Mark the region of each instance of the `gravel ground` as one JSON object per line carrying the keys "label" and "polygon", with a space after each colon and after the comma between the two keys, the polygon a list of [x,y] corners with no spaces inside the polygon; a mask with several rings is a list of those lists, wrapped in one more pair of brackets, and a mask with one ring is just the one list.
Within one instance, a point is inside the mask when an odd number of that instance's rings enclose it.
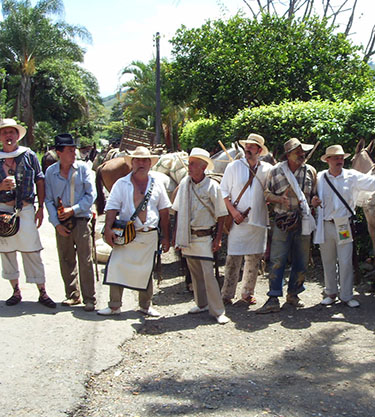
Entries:
{"label": "gravel ground", "polygon": [[238,303],[226,308],[231,322],[222,327],[207,313],[188,316],[187,312],[194,304],[191,294],[186,291],[177,260],[172,253],[163,256],[163,280],[154,298],[154,303],[164,316],[133,324],[136,330],[135,337],[121,345],[122,359],[118,364],[90,377],[86,386],[86,395],[76,409],[67,414],[71,417],[213,416],[217,417],[258,416],[292,417],[325,416],[373,417],[375,413],[374,400],[375,377],[374,338],[375,321],[374,296],[365,284],[357,288],[361,308],[351,309],[340,303],[327,307],[320,306],[322,287],[322,270],[317,258],[315,267],[310,267],[307,282],[307,290],[300,296],[307,306],[298,310],[288,305],[283,306],[282,312],[258,316],[253,312],[266,301],[267,277],[259,277],[256,292],[259,305],[248,308]]}

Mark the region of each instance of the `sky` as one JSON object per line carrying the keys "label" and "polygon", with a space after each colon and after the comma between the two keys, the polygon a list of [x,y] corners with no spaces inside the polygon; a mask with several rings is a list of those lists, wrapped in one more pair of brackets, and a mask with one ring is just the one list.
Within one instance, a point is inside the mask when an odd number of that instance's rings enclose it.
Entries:
{"label": "sky", "polygon": [[[133,61],[149,62],[156,54],[154,35],[159,31],[161,35],[160,46],[161,57],[171,58],[170,52],[171,48],[168,40],[172,38],[178,28],[183,24],[188,28],[199,27],[208,19],[227,18],[235,14],[239,9],[243,9],[247,16],[251,17],[248,9],[243,0],[64,0],[65,12],[65,21],[70,24],[81,25],[87,28],[94,40],[91,45],[83,45],[86,50],[85,60],[83,66],[96,76],[99,83],[101,96],[105,97],[116,92],[120,83],[119,77],[122,68],[126,67]],[[352,30],[352,39],[357,44],[363,43],[367,44],[374,22],[375,6],[375,0],[358,0],[359,6]],[[250,5],[254,5],[256,0],[246,0]],[[355,0],[349,0],[349,5]]]}

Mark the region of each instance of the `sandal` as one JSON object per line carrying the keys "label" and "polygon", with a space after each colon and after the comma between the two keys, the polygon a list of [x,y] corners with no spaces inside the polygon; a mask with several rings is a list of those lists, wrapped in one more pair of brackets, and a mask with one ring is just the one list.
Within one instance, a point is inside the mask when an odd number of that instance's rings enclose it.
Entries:
{"label": "sandal", "polygon": [[38,302],[49,308],[56,308],[56,304],[51,298],[47,296],[46,298],[41,296],[39,296]]}
{"label": "sandal", "polygon": [[7,300],[6,301],[6,305],[9,306],[13,306],[21,302],[22,298],[21,294],[19,293],[15,293]]}

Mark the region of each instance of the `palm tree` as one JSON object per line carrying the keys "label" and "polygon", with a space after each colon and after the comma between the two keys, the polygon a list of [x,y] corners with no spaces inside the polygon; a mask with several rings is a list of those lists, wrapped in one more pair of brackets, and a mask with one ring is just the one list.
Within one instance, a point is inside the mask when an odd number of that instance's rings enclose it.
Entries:
{"label": "palm tree", "polygon": [[50,59],[67,59],[77,62],[83,62],[83,49],[73,41],[77,36],[86,40],[91,40],[89,32],[85,28],[78,26],[72,26],[62,21],[54,21],[49,17],[54,15],[59,16],[64,11],[63,0],[39,0],[33,8],[30,0],[1,0],[4,22],[0,22],[0,63],[16,83],[18,90],[15,95],[14,115],[28,126],[26,141],[29,146],[34,143],[33,127],[34,123],[33,102],[33,81],[40,65]]}

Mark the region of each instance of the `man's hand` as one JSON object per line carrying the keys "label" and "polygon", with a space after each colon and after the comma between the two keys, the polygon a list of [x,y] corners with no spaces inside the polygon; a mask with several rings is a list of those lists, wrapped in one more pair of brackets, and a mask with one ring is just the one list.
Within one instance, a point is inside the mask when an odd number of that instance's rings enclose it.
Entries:
{"label": "man's hand", "polygon": [[112,230],[111,228],[106,227],[104,231],[104,239],[106,243],[112,247],[114,247],[114,244],[115,234]]}
{"label": "man's hand", "polygon": [[63,213],[62,213],[58,215],[58,220],[62,222],[68,219],[73,216],[74,216],[74,210],[70,207],[65,207]]}
{"label": "man's hand", "polygon": [[281,204],[285,209],[289,210],[290,208],[290,200],[288,196],[289,192],[289,186],[284,193],[279,197],[279,204]]}
{"label": "man's hand", "polygon": [[164,253],[168,252],[170,247],[170,244],[169,239],[167,239],[163,237],[161,241],[162,249]]}
{"label": "man's hand", "polygon": [[216,236],[212,243],[212,250],[213,252],[217,252],[221,247],[221,238],[220,238],[217,236]]}
{"label": "man's hand", "polygon": [[244,220],[245,218],[242,213],[235,208],[233,207],[232,211],[231,209],[231,214],[233,218],[235,223],[237,224],[241,224]]}
{"label": "man's hand", "polygon": [[62,236],[64,237],[68,237],[70,234],[71,233],[70,230],[63,225],[62,224],[58,224],[56,227],[57,232]]}
{"label": "man's hand", "polygon": [[322,202],[316,194],[311,200],[311,205],[315,208],[319,206],[321,207],[321,204]]}
{"label": "man's hand", "polygon": [[39,207],[35,214],[35,222],[38,228],[42,225],[43,219],[44,218],[43,207]]}

